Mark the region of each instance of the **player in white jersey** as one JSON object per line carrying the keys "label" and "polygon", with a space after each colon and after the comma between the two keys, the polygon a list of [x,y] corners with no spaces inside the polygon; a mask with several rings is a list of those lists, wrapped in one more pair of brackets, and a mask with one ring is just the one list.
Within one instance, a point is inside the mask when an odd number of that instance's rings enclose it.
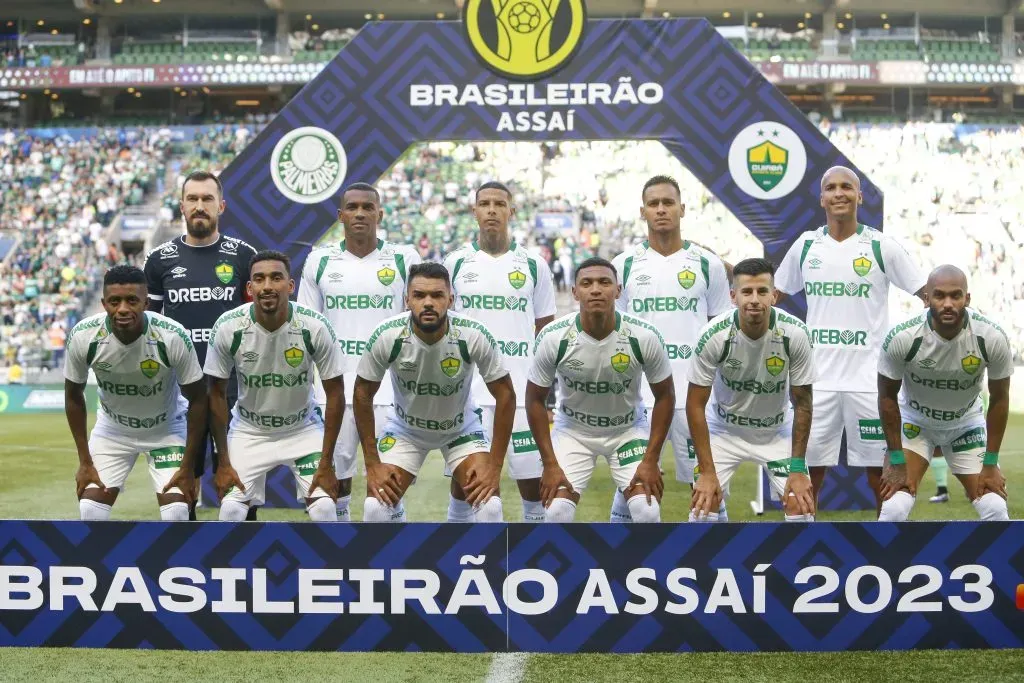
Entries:
{"label": "player in white jersey", "polygon": [[[474,522],[501,522],[502,510],[498,491],[501,469],[511,436],[515,403],[513,384],[491,333],[476,320],[448,312],[452,302],[449,274],[440,263],[422,263],[410,269],[406,305],[410,312],[385,320],[371,336],[358,367],[353,408],[366,465],[367,495],[364,507],[364,522],[400,522],[395,510],[431,450],[439,449],[452,475],[466,493],[466,500],[474,509]],[[470,395],[475,369],[486,384],[496,402],[493,440],[486,439]],[[374,417],[373,398],[390,368],[395,400],[386,423],[378,430]]]}
{"label": "player in white jersey", "polygon": [[[446,258],[445,265],[451,274],[455,310],[481,322],[494,334],[503,357],[503,365],[509,370],[517,398],[512,438],[507,458],[511,478],[516,481],[523,503],[523,522],[544,522],[544,508],[540,501],[541,459],[526,418],[524,404],[527,373],[531,362],[536,334],[555,318],[554,288],[549,267],[544,258],[536,258],[523,247],[510,240],[508,224],[515,212],[510,191],[500,182],[487,182],[477,189],[473,211],[480,231],[471,245],[455,251]],[[491,438],[496,403],[478,374],[474,381],[472,396],[479,407],[485,435]],[[472,509],[465,501],[465,495],[453,478],[447,521],[472,521]]]}
{"label": "player in white jersey", "polygon": [[[643,187],[640,214],[647,224],[647,241],[617,256],[613,262],[622,280],[622,292],[616,308],[653,324],[664,336],[676,386],[686,386],[688,367],[701,329],[710,318],[731,309],[728,278],[722,261],[718,256],[682,238],[681,221],[685,213],[678,182],[669,176],[653,176]],[[692,485],[695,457],[683,406],[677,405],[669,437],[673,447],[677,481]],[[611,522],[629,521],[628,508],[620,493],[613,500]],[[641,386],[641,396],[646,405],[654,400],[646,379]],[[725,513],[724,500],[720,515]]]}
{"label": "player in white jersey", "polygon": [[[351,408],[357,365],[365,350],[367,340],[381,321],[404,310],[404,297],[408,268],[422,261],[414,248],[386,242],[377,238],[378,226],[383,217],[378,191],[370,184],[356,183],[345,188],[337,217],[344,227],[344,239],[340,244],[314,250],[305,261],[297,298],[299,305],[321,313],[329,320],[338,336],[343,361],[346,408],[334,457],[339,486],[337,505],[338,521],[350,521],[351,480],[355,473],[358,436]],[[394,397],[389,381],[385,383],[375,397],[375,410],[378,421],[382,421]],[[313,386],[318,410],[323,412],[326,398],[318,379]]]}
{"label": "player in white jersey", "polygon": [[[253,301],[224,314],[214,324],[204,370],[211,379],[210,424],[222,458],[214,479],[221,499],[220,516],[221,521],[245,521],[249,506],[264,503],[266,474],[278,465],[288,466],[306,496],[307,511],[312,521],[331,522],[336,520],[335,498],[338,485],[334,469],[333,456],[344,410],[343,367],[336,336],[328,320],[321,314],[288,301],[295,284],[289,275],[290,260],[284,253],[269,250],[256,253],[251,262],[247,289]],[[313,368],[319,372],[326,395],[326,408],[322,417],[316,412],[312,394]],[[234,368],[237,375],[239,394],[228,425],[227,382]]]}
{"label": "player in white jersey", "polygon": [[[812,386],[815,371],[809,332],[801,321],[772,306],[776,296],[773,280],[774,266],[763,258],[741,260],[733,269],[732,299],[736,308],[711,320],[702,331],[690,368],[686,413],[698,460],[689,521],[716,521],[722,490],[743,461],[756,462],[766,470],[770,484],[784,502],[785,521],[813,521],[815,509],[811,482],[807,474],[805,455],[812,419]],[[787,408],[791,398],[794,409],[791,416]]]}
{"label": "player in white jersey", "polygon": [[[527,415],[543,461],[541,492],[548,522],[573,522],[579,497],[587,487],[599,456],[607,459],[617,491],[624,493],[632,522],[659,522],[663,483],[658,462],[674,411],[675,398],[672,371],[661,335],[655,327],[638,318],[615,310],[615,301],[621,294],[615,267],[603,258],[588,258],[576,270],[573,295],[580,305],[580,313],[563,317],[545,328],[539,336],[527,386]],[[646,375],[654,396],[649,433],[644,429],[639,394],[641,377]],[[545,400],[557,376],[558,384],[554,426],[550,430]]]}
{"label": "player in white jersey", "polygon": [[[75,478],[81,520],[108,520],[113,506],[140,452],[145,454],[163,520],[180,521],[189,520],[189,504],[195,499],[193,464],[204,447],[208,405],[206,388],[197,356],[187,330],[169,318],[145,310],[147,303],[146,277],[141,269],[124,265],[112,267],[104,276],[102,304],[106,312],[89,317],[76,324],[68,337],[65,364],[65,410],[80,462]],[[85,386],[90,368],[96,376],[101,409],[91,434],[87,434],[87,414]]]}
{"label": "player in white jersey", "polygon": [[822,176],[820,202],[826,214],[827,224],[813,231],[804,232],[788,251],[777,271],[774,285],[784,294],[806,293],[807,323],[815,349],[816,375],[813,422],[806,457],[817,498],[827,469],[838,464],[841,439],[844,428],[847,436],[847,465],[864,469],[879,506],[878,490],[885,445],[877,410],[877,387],[873,370],[881,342],[888,328],[888,296],[890,283],[918,297],[926,279],[903,247],[891,237],[858,222],[857,211],[863,200],[858,175],[846,167],[836,166]]}
{"label": "player in white jersey", "polygon": [[[892,328],[883,342],[878,367],[879,410],[889,452],[883,476],[880,521],[906,521],[914,504],[916,492],[934,451],[939,448],[983,521],[1008,520],[1005,480],[998,466],[998,456],[1009,414],[1009,387],[1014,365],[1008,339],[1003,329],[971,308],[967,279],[960,269],[946,264],[931,272],[925,289],[929,305],[926,311]],[[987,413],[983,414],[980,394],[985,374],[990,397]]]}

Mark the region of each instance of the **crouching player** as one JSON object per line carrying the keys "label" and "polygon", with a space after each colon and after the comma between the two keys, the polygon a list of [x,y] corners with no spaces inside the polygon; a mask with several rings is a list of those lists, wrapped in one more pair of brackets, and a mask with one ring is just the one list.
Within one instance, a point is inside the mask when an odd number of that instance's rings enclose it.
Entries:
{"label": "crouching player", "polygon": [[[965,274],[954,266],[944,265],[931,272],[925,290],[929,304],[928,310],[892,328],[884,340],[878,368],[879,410],[889,451],[882,479],[882,505],[879,521],[906,521],[914,504],[916,492],[935,449],[940,447],[950,469],[963,485],[982,521],[1008,520],[1005,480],[998,466],[998,453],[1007,423],[1009,408],[1009,379],[1013,371],[1009,341],[1001,328],[969,307],[971,301]],[[987,414],[983,415],[980,396],[982,382],[986,374],[990,398]]]}
{"label": "crouching player", "polygon": [[[773,307],[776,297],[773,265],[762,258],[746,259],[734,265],[731,297],[736,309],[713,318],[703,330],[695,350],[686,402],[687,417],[698,460],[689,521],[717,521],[722,492],[742,461],[759,463],[766,471],[771,486],[783,499],[786,521],[813,521],[815,509],[811,483],[807,474],[805,454],[811,424],[814,371],[810,336],[803,322]],[[792,398],[794,418],[787,409],[787,401]]]}
{"label": "crouching player", "polygon": [[[572,294],[579,303],[581,312],[564,317],[548,325],[537,339],[535,356],[528,378],[526,404],[527,417],[542,459],[541,497],[546,507],[546,522],[573,522],[579,498],[589,483],[599,456],[607,459],[616,488],[625,497],[633,522],[659,522],[663,484],[658,460],[673,417],[675,401],[671,367],[661,334],[651,324],[615,310],[615,302],[622,292],[614,266],[604,259],[590,258],[579,265]],[[637,421],[645,409],[639,395],[642,376],[646,375],[654,396],[649,439]],[[558,399],[554,427],[550,430],[545,400],[556,375],[558,380]]]}

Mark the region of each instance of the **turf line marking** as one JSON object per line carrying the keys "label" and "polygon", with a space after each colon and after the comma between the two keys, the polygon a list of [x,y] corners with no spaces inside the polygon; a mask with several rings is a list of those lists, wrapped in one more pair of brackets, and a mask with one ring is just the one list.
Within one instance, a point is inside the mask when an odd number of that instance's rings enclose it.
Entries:
{"label": "turf line marking", "polygon": [[525,677],[527,661],[529,657],[529,653],[515,652],[494,653],[485,682],[489,683],[521,683]]}
{"label": "turf line marking", "polygon": [[30,451],[47,450],[56,452],[71,453],[78,452],[72,448],[48,446],[44,444],[30,446],[17,444],[10,444],[0,443],[0,452],[10,449],[11,450]]}

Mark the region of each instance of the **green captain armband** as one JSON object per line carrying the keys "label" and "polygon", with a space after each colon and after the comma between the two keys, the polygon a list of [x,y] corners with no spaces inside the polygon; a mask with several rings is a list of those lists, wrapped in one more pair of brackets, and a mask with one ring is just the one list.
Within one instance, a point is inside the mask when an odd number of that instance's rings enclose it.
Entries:
{"label": "green captain armband", "polygon": [[906,460],[904,452],[901,448],[900,450],[890,450],[888,454],[889,454],[890,463],[893,465],[906,465]]}
{"label": "green captain armband", "polygon": [[805,458],[790,458],[789,469],[790,474],[808,474]]}
{"label": "green captain armband", "polygon": [[998,459],[999,455],[998,452],[991,452],[985,451],[983,458],[983,466],[994,466],[998,465]]}

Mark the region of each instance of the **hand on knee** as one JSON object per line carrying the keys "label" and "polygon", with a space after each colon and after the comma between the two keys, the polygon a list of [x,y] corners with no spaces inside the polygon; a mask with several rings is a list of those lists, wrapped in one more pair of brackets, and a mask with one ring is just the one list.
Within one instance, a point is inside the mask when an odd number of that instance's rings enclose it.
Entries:
{"label": "hand on knee", "polygon": [[382,503],[374,497],[367,497],[364,503],[363,516],[363,522],[382,523],[390,523],[404,521],[400,518],[404,515],[404,508],[401,508],[401,502],[398,508],[387,506]]}
{"label": "hand on knee", "polygon": [[655,497],[651,497],[650,503],[647,502],[646,495],[637,495],[627,499],[627,504],[634,523],[653,523],[660,522],[660,505],[658,501]]}
{"label": "hand on knee", "polygon": [[219,521],[233,521],[238,522],[245,521],[249,511],[249,506],[241,502],[231,499],[227,499],[222,501],[220,508],[219,517]]}
{"label": "hand on knee", "polygon": [[990,492],[971,502],[982,521],[1009,521],[1007,501],[997,494]]}
{"label": "hand on knee", "polygon": [[312,522],[337,522],[337,510],[335,502],[330,497],[319,497],[310,502],[307,507],[307,512]]}
{"label": "hand on knee", "polygon": [[709,513],[704,517],[698,517],[695,510],[691,508],[688,517],[688,522],[707,523],[716,523],[720,521],[720,513],[714,512]]}
{"label": "hand on knee", "polygon": [[497,496],[493,496],[477,507],[474,512],[475,522],[494,523],[503,521],[502,500]]}
{"label": "hand on knee", "polygon": [[878,521],[899,522],[907,521],[916,499],[908,491],[898,491],[891,497],[882,503],[881,510]]}
{"label": "hand on knee", "polygon": [[576,510],[576,503],[566,498],[555,498],[546,509],[545,522],[554,523],[569,523],[574,521]]}

